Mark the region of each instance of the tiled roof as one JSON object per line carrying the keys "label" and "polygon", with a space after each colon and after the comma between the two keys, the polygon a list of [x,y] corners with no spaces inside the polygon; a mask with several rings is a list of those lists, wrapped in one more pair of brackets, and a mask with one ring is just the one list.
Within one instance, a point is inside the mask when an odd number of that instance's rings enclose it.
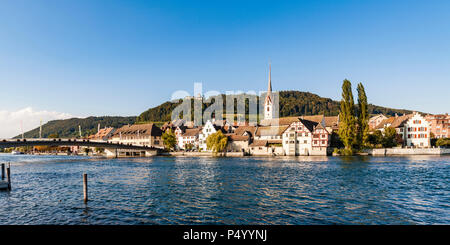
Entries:
{"label": "tiled roof", "polygon": [[324,115],[313,115],[311,116],[301,116],[301,118],[307,120],[319,123],[323,123],[322,122],[324,119]]}
{"label": "tiled roof", "polygon": [[255,135],[258,136],[278,136],[282,135],[285,130],[290,126],[288,125],[283,125],[281,126],[264,126],[258,127],[256,132]]}
{"label": "tiled roof", "polygon": [[385,119],[378,124],[375,128],[378,129],[384,128],[386,125],[391,124],[394,122],[395,118],[396,117],[391,117],[386,119]]}
{"label": "tiled roof", "polygon": [[162,134],[162,130],[158,127],[152,123],[147,123],[149,124],[142,124],[126,125],[117,130],[116,131],[113,135],[116,136],[123,135],[121,136],[136,135],[139,133],[139,135],[148,136],[148,135],[155,136],[161,136]]}
{"label": "tiled roof", "polygon": [[269,144],[282,144],[282,139],[270,139],[268,140],[267,140]]}
{"label": "tiled roof", "polygon": [[260,124],[263,126],[276,125],[289,125],[293,122],[299,121],[299,117],[297,116],[293,117],[284,117],[276,119],[267,119],[261,120]]}
{"label": "tiled roof", "polygon": [[199,128],[187,129],[185,130],[184,134],[181,135],[184,137],[193,136],[197,136],[201,131],[202,128],[201,127],[197,127]]}
{"label": "tiled roof", "polygon": [[99,130],[96,134],[91,135],[87,138],[92,139],[101,139],[108,136],[109,134],[113,133],[115,129],[112,127],[107,127],[109,128],[104,128]]}
{"label": "tiled roof", "polygon": [[267,140],[255,140],[248,146],[251,147],[256,147],[267,146],[268,142]]}
{"label": "tiled roof", "polygon": [[400,117],[395,117],[395,119],[391,125],[390,126],[390,127],[397,128],[403,126],[411,117],[412,119],[413,114],[408,114],[410,115],[398,116]]}
{"label": "tiled roof", "polygon": [[227,134],[228,139],[231,141],[249,141],[249,138],[251,137],[247,136],[243,136],[232,134]]}
{"label": "tiled roof", "polygon": [[304,119],[301,119],[300,122],[311,132],[313,132],[315,127],[320,123],[317,122]]}
{"label": "tiled roof", "polygon": [[376,127],[376,129],[381,129],[388,125],[389,123],[389,127],[396,128],[403,126],[413,115],[414,114],[411,114],[407,115],[400,116],[394,117],[392,117],[385,119],[379,124]]}
{"label": "tiled roof", "polygon": [[240,126],[235,130],[234,134],[237,135],[243,136],[242,135],[246,132],[248,132],[252,135],[250,136],[254,136],[257,129],[257,127],[255,126]]}
{"label": "tiled roof", "polygon": [[325,126],[328,127],[334,127],[338,126],[339,117],[337,116],[326,116],[328,117],[324,117],[325,122]]}
{"label": "tiled roof", "polygon": [[320,123],[324,120],[324,115],[313,115],[309,116],[299,116],[287,117],[283,117],[276,119],[267,119],[261,120],[260,124],[263,126],[276,125],[289,125],[300,120],[301,119],[303,119],[315,122]]}

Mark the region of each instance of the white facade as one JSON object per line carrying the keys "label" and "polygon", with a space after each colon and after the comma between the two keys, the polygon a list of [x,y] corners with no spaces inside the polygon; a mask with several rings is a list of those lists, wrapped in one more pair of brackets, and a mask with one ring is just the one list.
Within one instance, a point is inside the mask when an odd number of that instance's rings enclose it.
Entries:
{"label": "white facade", "polygon": [[182,136],[178,137],[178,143],[179,149],[186,149],[186,145],[190,144],[195,148],[197,148],[199,144],[198,137],[199,136]]}
{"label": "white facade", "polygon": [[307,127],[300,121],[296,122],[293,122],[287,130],[283,134],[283,149],[286,155],[327,155],[327,149],[330,144],[330,135],[328,131],[320,124],[316,127],[310,128]]}
{"label": "white facade", "polygon": [[210,120],[208,120],[203,127],[198,139],[199,143],[198,145],[200,150],[205,151],[207,150],[206,140],[208,136],[217,132],[216,128]]}
{"label": "white facade", "polygon": [[430,147],[430,125],[428,121],[418,113],[414,113],[414,115],[406,122],[404,126],[405,136],[405,142],[406,146],[423,147]]}

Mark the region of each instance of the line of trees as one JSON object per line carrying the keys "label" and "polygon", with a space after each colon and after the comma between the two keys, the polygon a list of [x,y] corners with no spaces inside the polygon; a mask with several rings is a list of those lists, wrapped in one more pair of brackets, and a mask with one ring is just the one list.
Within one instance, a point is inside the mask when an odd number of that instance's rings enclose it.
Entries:
{"label": "line of trees", "polygon": [[360,82],[357,87],[358,97],[358,105],[355,107],[351,84],[350,80],[344,79],[342,87],[342,99],[340,105],[340,112],[339,116],[340,120],[340,124],[338,134],[340,139],[345,147],[342,154],[347,155],[353,155],[355,150],[360,150],[365,148],[368,146],[369,138],[369,126],[368,124],[369,116],[367,98],[364,87]]}

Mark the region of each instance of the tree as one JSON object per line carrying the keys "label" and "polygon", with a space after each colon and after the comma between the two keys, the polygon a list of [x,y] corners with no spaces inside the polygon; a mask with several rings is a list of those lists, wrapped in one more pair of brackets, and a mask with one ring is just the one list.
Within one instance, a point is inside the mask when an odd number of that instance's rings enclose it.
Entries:
{"label": "tree", "polygon": [[339,117],[341,121],[338,132],[341,139],[345,147],[345,154],[349,155],[353,154],[353,146],[356,142],[355,127],[355,121],[354,112],[355,114],[354,105],[354,101],[352,93],[351,84],[349,80],[345,79],[342,86],[342,99],[340,105],[340,112]]}
{"label": "tree", "polygon": [[188,150],[192,150],[194,147],[194,145],[190,143],[189,143],[185,145],[185,149]]}
{"label": "tree", "polygon": [[163,143],[166,149],[170,150],[174,148],[176,144],[176,138],[175,133],[171,130],[173,129],[167,129],[162,135],[162,137]]}
{"label": "tree", "polygon": [[206,138],[207,149],[211,150],[215,153],[219,152],[223,152],[226,148],[228,143],[228,139],[221,131],[217,131],[217,132],[210,135]]}
{"label": "tree", "polygon": [[436,142],[436,146],[445,147],[450,147],[450,138],[439,138]]}
{"label": "tree", "polygon": [[385,127],[384,130],[384,134],[382,143],[383,147],[387,148],[397,146],[396,137],[397,139],[397,134],[395,129],[390,127]]}
{"label": "tree", "polygon": [[368,145],[369,128],[368,122],[369,120],[368,107],[367,98],[364,87],[360,82],[357,87],[358,95],[358,101],[357,122],[358,122],[357,129],[357,144],[360,149],[364,148]]}
{"label": "tree", "polygon": [[380,148],[382,145],[383,138],[383,134],[378,130],[376,130],[369,134],[368,139],[368,143],[371,147],[378,148],[376,147]]}

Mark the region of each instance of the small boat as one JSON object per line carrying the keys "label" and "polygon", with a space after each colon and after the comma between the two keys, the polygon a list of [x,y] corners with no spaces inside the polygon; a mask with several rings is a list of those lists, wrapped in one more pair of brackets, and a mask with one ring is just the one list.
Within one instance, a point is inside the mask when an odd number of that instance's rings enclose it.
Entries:
{"label": "small boat", "polygon": [[14,155],[20,155],[25,153],[18,151],[17,151],[12,151],[11,154]]}

